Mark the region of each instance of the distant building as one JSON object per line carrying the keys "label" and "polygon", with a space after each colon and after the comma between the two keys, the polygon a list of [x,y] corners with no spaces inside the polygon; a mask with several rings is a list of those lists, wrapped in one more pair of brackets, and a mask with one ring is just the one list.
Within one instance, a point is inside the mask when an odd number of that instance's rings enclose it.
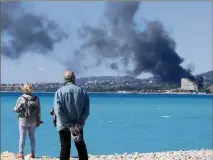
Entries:
{"label": "distant building", "polygon": [[211,85],[208,89],[212,94],[213,92],[213,85]]}
{"label": "distant building", "polygon": [[181,81],[181,88],[182,90],[193,91],[198,91],[198,85],[194,82],[187,78],[182,78]]}

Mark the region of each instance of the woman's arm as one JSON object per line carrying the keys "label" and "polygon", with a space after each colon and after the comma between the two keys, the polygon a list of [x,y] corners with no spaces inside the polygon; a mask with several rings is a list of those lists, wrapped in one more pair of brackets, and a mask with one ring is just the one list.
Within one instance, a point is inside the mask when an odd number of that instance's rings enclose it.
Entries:
{"label": "woman's arm", "polygon": [[23,98],[19,97],[13,110],[15,112],[20,113],[20,112],[22,109],[22,99]]}
{"label": "woman's arm", "polygon": [[41,118],[41,109],[39,97],[35,98],[37,99],[37,102],[38,106],[36,112],[36,116],[37,126],[41,125],[40,124]]}

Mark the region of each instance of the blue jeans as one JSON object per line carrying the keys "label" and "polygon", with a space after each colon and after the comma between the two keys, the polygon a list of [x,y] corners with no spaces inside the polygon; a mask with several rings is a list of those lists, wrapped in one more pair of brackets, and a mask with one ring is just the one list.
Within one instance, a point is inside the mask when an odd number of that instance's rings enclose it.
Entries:
{"label": "blue jeans", "polygon": [[19,153],[25,154],[24,153],[24,149],[25,143],[27,132],[28,130],[29,136],[31,149],[31,153],[35,153],[35,132],[36,126],[34,125],[23,125],[19,124],[20,137],[19,146]]}

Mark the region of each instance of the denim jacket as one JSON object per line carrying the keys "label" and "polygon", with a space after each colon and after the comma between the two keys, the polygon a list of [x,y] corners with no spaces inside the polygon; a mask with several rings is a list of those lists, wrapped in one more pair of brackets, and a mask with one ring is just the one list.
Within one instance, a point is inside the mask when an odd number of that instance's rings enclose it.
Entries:
{"label": "denim jacket", "polygon": [[56,127],[58,131],[63,130],[69,130],[72,124],[77,123],[81,125],[84,125],[86,120],[89,115],[90,104],[89,101],[89,97],[86,91],[72,83],[67,83],[67,84],[57,90],[55,94],[54,101],[54,110],[56,117]]}

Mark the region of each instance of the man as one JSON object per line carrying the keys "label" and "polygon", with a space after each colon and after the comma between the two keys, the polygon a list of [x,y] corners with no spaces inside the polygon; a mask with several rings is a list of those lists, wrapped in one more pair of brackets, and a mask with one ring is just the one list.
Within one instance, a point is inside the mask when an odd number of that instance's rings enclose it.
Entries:
{"label": "man", "polygon": [[54,110],[56,117],[56,127],[59,132],[60,140],[61,143],[60,160],[69,160],[70,156],[71,142],[71,136],[72,132],[70,131],[72,126],[76,124],[82,126],[82,129],[79,129],[80,134],[81,138],[80,141],[75,140],[75,145],[77,149],[79,158],[79,160],[88,160],[88,155],[86,146],[84,141],[83,134],[83,127],[87,118],[89,115],[89,109],[90,105],[89,102],[89,98],[86,92],[81,88],[75,85],[75,76],[74,72],[70,71],[66,71],[64,75],[65,85],[57,90],[55,94],[54,103]]}

